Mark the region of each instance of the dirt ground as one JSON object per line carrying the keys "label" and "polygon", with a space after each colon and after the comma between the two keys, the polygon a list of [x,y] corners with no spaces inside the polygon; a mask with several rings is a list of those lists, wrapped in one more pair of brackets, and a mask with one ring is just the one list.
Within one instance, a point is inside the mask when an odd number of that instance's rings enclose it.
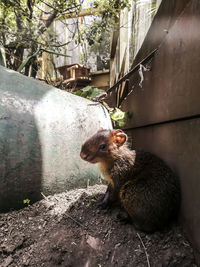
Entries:
{"label": "dirt ground", "polygon": [[179,227],[175,224],[162,232],[157,232],[151,235],[136,231],[132,224],[123,224],[117,219],[118,209],[109,209],[103,210],[96,204],[106,189],[106,185],[96,185],[83,189],[78,189],[47,197],[40,201],[21,210],[11,212],[4,214],[0,214],[0,267],[13,266],[38,266],[93,267],[114,266],[137,267],[163,267],[167,266],[174,267],[193,267],[197,266],[194,261],[193,250]]}

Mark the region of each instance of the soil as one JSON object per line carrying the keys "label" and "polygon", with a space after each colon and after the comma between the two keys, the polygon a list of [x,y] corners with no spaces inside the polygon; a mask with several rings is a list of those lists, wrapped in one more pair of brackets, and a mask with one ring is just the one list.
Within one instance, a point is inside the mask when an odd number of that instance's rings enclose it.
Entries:
{"label": "soil", "polygon": [[10,266],[14,267],[21,266],[37,266],[94,267],[112,266],[139,267],[163,267],[167,266],[174,267],[196,267],[192,248],[178,225],[173,225],[161,232],[157,232],[152,234],[146,234],[135,230],[132,224],[125,224],[119,221],[118,216],[119,211],[117,208],[103,210],[98,207],[97,203],[106,189],[106,185],[97,185],[82,189],[78,189],[55,195],[46,197],[42,200],[19,211],[14,211],[0,215],[0,267]]}

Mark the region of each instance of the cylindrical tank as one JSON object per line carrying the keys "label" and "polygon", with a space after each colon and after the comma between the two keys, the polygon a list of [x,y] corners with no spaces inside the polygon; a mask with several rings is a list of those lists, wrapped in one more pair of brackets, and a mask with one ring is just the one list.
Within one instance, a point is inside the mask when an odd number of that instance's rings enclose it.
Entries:
{"label": "cylindrical tank", "polygon": [[23,206],[23,200],[28,199],[32,202],[41,199],[41,192],[46,195],[61,192],[68,189],[85,186],[88,182],[91,184],[96,182],[100,176],[96,165],[88,164],[81,160],[79,155],[81,146],[85,140],[96,132],[101,127],[107,129],[113,128],[108,114],[106,110],[102,105],[94,103],[88,100],[44,84],[15,72],[0,66],[0,211],[5,211],[12,208],[19,208]]}

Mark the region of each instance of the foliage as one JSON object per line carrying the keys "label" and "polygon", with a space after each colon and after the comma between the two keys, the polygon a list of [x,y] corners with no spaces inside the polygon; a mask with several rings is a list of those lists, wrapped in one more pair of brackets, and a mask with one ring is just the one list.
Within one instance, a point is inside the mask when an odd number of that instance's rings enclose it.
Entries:
{"label": "foliage", "polygon": [[88,1],[91,8],[97,8],[103,10],[102,15],[104,19],[112,17],[119,17],[119,11],[120,9],[124,9],[126,7],[130,7],[130,1],[128,0],[97,0],[93,1]]}
{"label": "foliage", "polygon": [[[103,58],[108,60],[110,57],[110,39],[112,35],[112,32],[114,29],[113,19],[111,18],[103,19],[103,17],[98,15],[99,16],[93,16],[93,17],[90,22],[90,26],[81,25],[80,28],[79,35],[77,36],[76,37],[79,42],[82,46],[82,50],[84,51],[84,55],[82,59],[82,64],[87,64],[88,62],[87,63],[88,57],[87,59],[86,55],[94,53],[96,55],[101,55]],[[83,50],[86,49],[87,53]]]}
{"label": "foliage", "polygon": [[[124,112],[118,108],[110,108],[106,103],[102,101],[99,103],[102,103],[107,109],[110,115],[111,120],[112,120],[114,128],[115,127],[124,127],[126,124],[129,118],[129,116],[128,112]],[[103,90],[96,88],[94,88],[90,86],[87,86],[74,93],[74,94],[88,99],[93,101],[97,100],[96,101],[103,95],[107,93]]]}
{"label": "foliage", "polygon": [[128,112],[124,112],[118,108],[115,108],[114,110],[110,112],[110,116],[113,122],[115,128],[116,127],[123,127],[125,126],[127,121],[129,117],[129,116]]}
{"label": "foliage", "polygon": [[[99,12],[96,12],[94,16],[90,20],[89,25],[85,26],[84,24],[80,26],[79,36],[77,38],[82,45],[83,56],[82,57],[82,63],[87,65],[88,61],[88,52],[92,55],[92,51],[96,56],[101,55],[100,61],[102,61],[103,65],[107,65],[110,58],[110,47],[111,39],[113,32],[118,31],[118,23],[120,14],[120,10],[125,8],[125,7],[129,8],[130,6],[129,0],[123,0],[119,1],[113,0],[104,0],[102,1],[98,0],[93,1],[88,1],[88,8],[94,8],[95,10],[99,10]],[[86,40],[87,46],[85,43]]]}
{"label": "foliage", "polygon": [[24,198],[23,203],[29,205],[30,203],[30,199],[25,199]]}
{"label": "foliage", "polygon": [[58,53],[54,51],[49,50],[40,48],[41,49],[38,49],[35,53],[24,60],[17,70],[19,72],[21,72],[26,65],[32,60],[30,59],[37,57],[38,54],[42,51],[46,52],[50,54],[54,54],[60,56],[68,57],[68,56],[64,54]]}
{"label": "foliage", "polygon": [[31,76],[35,77],[38,67],[36,58],[42,54],[38,52],[37,56],[33,56],[38,50],[42,51],[42,49],[52,50],[59,53],[60,43],[56,39],[56,34],[49,28],[55,18],[64,12],[69,13],[79,10],[81,4],[77,1],[72,0],[68,1],[61,0],[57,1],[43,0],[1,0],[0,5],[0,44],[6,49],[6,56],[7,66],[12,69],[17,70],[25,58],[32,57],[27,62],[24,74],[28,75],[31,65],[32,69],[32,73]]}
{"label": "foliage", "polygon": [[94,88],[90,86],[87,86],[75,92],[74,94],[88,99],[91,100],[92,100],[96,97],[98,97],[101,93],[105,92],[103,90],[96,88]]}
{"label": "foliage", "polygon": [[[20,65],[24,62],[24,74],[35,77],[38,69],[37,58],[41,56],[41,54],[44,49],[53,51],[59,54],[62,48],[65,44],[58,42],[56,34],[52,29],[51,25],[54,19],[62,15],[69,18],[73,13],[79,13],[81,9],[85,8],[85,4],[83,0],[59,0],[55,1],[51,0],[0,0],[0,44],[5,48],[6,54],[6,62],[8,67],[15,70],[19,69]],[[125,7],[129,0],[106,0],[100,1],[94,0],[96,1],[84,1],[89,3],[88,8],[92,7],[98,10],[103,9],[103,12],[96,13],[102,17],[104,21],[108,18],[117,16],[119,7]],[[94,28],[84,34],[89,35],[96,31]],[[93,34],[94,42],[98,41],[98,37]],[[104,26],[98,25],[104,32]],[[81,42],[81,35],[79,38]]]}

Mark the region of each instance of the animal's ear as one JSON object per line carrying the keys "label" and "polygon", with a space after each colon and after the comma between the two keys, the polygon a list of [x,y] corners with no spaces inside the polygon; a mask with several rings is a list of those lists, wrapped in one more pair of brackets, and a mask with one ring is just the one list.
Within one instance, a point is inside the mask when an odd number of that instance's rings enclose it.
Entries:
{"label": "animal's ear", "polygon": [[104,130],[101,126],[98,131],[99,132]]}
{"label": "animal's ear", "polygon": [[122,130],[118,129],[117,130],[113,130],[112,133],[113,139],[115,143],[119,146],[121,146],[126,142],[127,138],[127,136]]}

